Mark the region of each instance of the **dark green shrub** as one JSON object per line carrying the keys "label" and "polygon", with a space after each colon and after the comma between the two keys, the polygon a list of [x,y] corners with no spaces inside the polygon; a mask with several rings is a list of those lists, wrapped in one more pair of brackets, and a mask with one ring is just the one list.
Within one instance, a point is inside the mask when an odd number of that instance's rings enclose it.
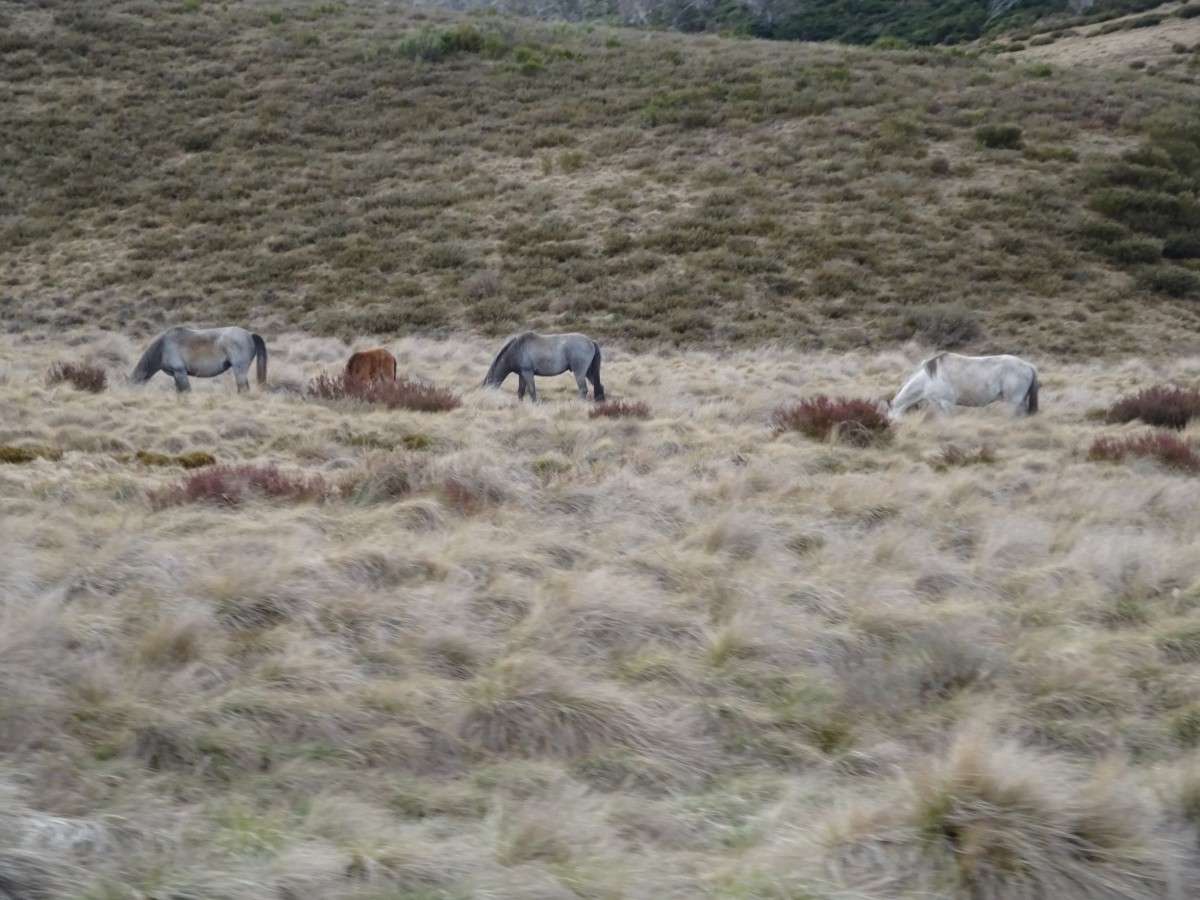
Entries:
{"label": "dark green shrub", "polygon": [[1023,131],[1019,126],[1012,124],[987,124],[976,128],[974,134],[977,141],[984,146],[993,149],[1019,149],[1023,143]]}
{"label": "dark green shrub", "polygon": [[1138,273],[1137,282],[1140,287],[1155,293],[1177,298],[1196,297],[1200,296],[1200,274],[1176,265],[1170,264],[1144,268]]}
{"label": "dark green shrub", "polygon": [[982,333],[982,327],[975,312],[963,304],[957,302],[912,308],[903,314],[901,322],[901,338],[919,338],[940,349],[952,349],[979,338]]}
{"label": "dark green shrub", "polygon": [[1200,258],[1200,229],[1188,232],[1173,234],[1163,243],[1162,256],[1171,259],[1193,259]]}

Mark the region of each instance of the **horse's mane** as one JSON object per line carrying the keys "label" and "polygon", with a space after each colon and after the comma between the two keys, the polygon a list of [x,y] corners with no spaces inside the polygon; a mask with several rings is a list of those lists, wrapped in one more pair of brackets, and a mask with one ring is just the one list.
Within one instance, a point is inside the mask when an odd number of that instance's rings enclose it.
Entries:
{"label": "horse's mane", "polygon": [[924,363],[924,367],[928,376],[933,377],[936,375],[939,362],[943,360],[948,355],[948,351],[943,351],[929,359]]}
{"label": "horse's mane", "polygon": [[506,361],[514,353],[535,336],[533,332],[525,332],[509,339],[502,347],[494,359],[485,378],[485,384],[492,380],[500,365]]}
{"label": "horse's mane", "polygon": [[130,377],[133,383],[144,383],[161,368],[162,362],[163,347],[167,332],[160,335],[149,345],[136,365]]}

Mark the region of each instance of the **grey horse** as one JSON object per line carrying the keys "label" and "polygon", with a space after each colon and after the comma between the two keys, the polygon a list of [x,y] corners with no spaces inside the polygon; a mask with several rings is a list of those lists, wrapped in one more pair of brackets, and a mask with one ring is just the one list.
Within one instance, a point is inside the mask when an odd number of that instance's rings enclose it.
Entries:
{"label": "grey horse", "polygon": [[251,362],[256,361],[257,383],[264,384],[267,372],[267,350],[262,337],[235,326],[228,327],[194,330],[183,327],[172,327],[156,338],[147,348],[131,374],[130,381],[136,384],[143,384],[159,371],[173,376],[178,393],[190,390],[189,376],[212,377],[232,368],[239,392],[249,389],[248,373]]}
{"label": "grey horse", "polygon": [[587,336],[577,333],[548,335],[526,332],[510,339],[502,348],[491,365],[483,381],[483,386],[499,387],[510,373],[516,372],[519,378],[518,398],[523,399],[527,390],[533,402],[537,402],[537,394],[534,382],[534,375],[558,375],[570,369],[576,380],[581,398],[587,398],[586,379],[592,381],[595,401],[604,401],[605,393],[600,378],[601,352],[599,344]]}

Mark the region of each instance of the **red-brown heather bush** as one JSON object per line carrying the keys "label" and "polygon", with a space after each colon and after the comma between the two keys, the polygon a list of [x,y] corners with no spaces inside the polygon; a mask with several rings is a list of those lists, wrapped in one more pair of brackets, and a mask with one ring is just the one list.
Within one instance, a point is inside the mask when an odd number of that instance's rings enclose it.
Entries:
{"label": "red-brown heather bush", "polygon": [[402,408],[424,412],[446,411],[462,405],[460,397],[447,389],[424,384],[404,378],[371,381],[357,378],[342,373],[335,375],[323,374],[309,382],[306,392],[307,396],[320,400],[333,401],[352,399],[385,406],[390,409]]}
{"label": "red-brown heather bush", "polygon": [[890,435],[888,419],[877,400],[863,398],[831,398],[825,395],[817,395],[781,407],[772,415],[773,437],[788,431],[798,431],[815,440],[824,440],[832,436],[836,439],[855,446],[864,447],[884,442]]}
{"label": "red-brown heather bush", "polygon": [[68,363],[57,363],[48,370],[47,377],[47,383],[51,385],[66,382],[70,383],[77,389],[94,393],[99,393],[105,390],[107,383],[107,376],[104,370],[94,366]]}
{"label": "red-brown heather bush", "polygon": [[1193,473],[1200,473],[1200,455],[1184,440],[1170,433],[1150,432],[1144,434],[1119,438],[1099,438],[1094,441],[1087,454],[1088,459],[1096,461],[1120,462],[1130,456],[1153,458],[1170,468]]}
{"label": "red-brown heather bush", "polygon": [[310,476],[280,471],[275,465],[249,465],[233,466],[223,465],[204,468],[165,490],[151,494],[151,502],[156,508],[200,502],[211,503],[222,506],[235,507],[254,497],[307,501],[318,499],[326,493],[325,481],[318,475]]}
{"label": "red-brown heather bush", "polygon": [[1139,419],[1149,425],[1182,430],[1194,416],[1200,415],[1200,390],[1163,385],[1157,385],[1121,399],[1110,407],[1105,420],[1112,424],[1124,423]]}
{"label": "red-brown heather bush", "polygon": [[650,415],[650,409],[645,403],[638,401],[625,401],[615,400],[598,403],[589,411],[589,418],[595,418],[602,417],[648,419]]}

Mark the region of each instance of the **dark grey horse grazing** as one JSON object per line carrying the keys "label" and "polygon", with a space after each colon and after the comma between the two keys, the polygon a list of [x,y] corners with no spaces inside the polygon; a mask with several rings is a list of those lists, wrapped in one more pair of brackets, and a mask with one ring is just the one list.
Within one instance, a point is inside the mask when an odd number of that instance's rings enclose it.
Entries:
{"label": "dark grey horse grazing", "polygon": [[267,351],[264,341],[259,335],[234,326],[219,328],[194,330],[183,327],[171,327],[149,345],[130,376],[131,383],[142,384],[159,371],[173,376],[178,393],[190,390],[189,376],[214,377],[232,367],[239,392],[249,389],[248,373],[251,362],[256,361],[256,374],[259,385],[265,382],[267,371]]}
{"label": "dark grey horse grazing", "polygon": [[586,377],[593,384],[595,401],[604,401],[605,393],[600,378],[601,353],[599,344],[583,334],[575,333],[548,335],[526,332],[508,340],[491,365],[482,386],[500,386],[510,373],[517,372],[520,381],[517,393],[519,399],[523,399],[527,389],[533,402],[538,401],[534,381],[534,375],[558,375],[570,368],[577,382],[581,399],[587,397]]}

